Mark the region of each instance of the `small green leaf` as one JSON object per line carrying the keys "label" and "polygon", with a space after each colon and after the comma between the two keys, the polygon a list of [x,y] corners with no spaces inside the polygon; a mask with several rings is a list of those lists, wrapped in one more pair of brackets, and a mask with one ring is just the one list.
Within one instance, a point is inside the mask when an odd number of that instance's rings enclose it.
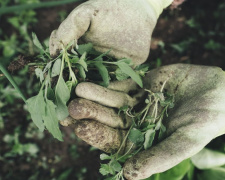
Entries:
{"label": "small green leaf", "polygon": [[41,84],[44,79],[44,76],[42,70],[40,68],[36,68],[35,71],[36,77],[37,75],[38,79],[39,77]]}
{"label": "small green leaf", "polygon": [[165,101],[165,98],[163,93],[161,92],[157,92],[159,93],[154,93],[157,98],[161,101]]}
{"label": "small green leaf", "polygon": [[156,133],[154,129],[151,129],[147,130],[147,131],[145,135],[144,148],[145,150],[150,148],[152,145],[153,141],[155,137],[155,133]]}
{"label": "small green leaf", "polygon": [[110,165],[112,169],[116,172],[117,172],[121,171],[122,167],[119,162],[115,160],[111,160]]}
{"label": "small green leaf", "polygon": [[63,141],[61,132],[59,128],[58,119],[56,115],[56,111],[55,107],[56,108],[55,104],[51,101],[47,99],[46,102],[46,115],[43,116],[44,122],[45,125],[48,131],[56,138],[60,141]]}
{"label": "small green leaf", "polygon": [[92,43],[86,43],[88,44],[83,44],[78,46],[77,52],[81,55],[83,55],[85,52],[88,53],[92,50],[93,47]]}
{"label": "small green leaf", "polygon": [[70,62],[73,64],[75,64],[79,62],[80,58],[77,56],[74,57],[73,56],[71,60],[70,58]]}
{"label": "small green leaf", "polygon": [[87,67],[87,63],[85,62],[86,58],[86,53],[84,53],[80,58],[78,62],[85,70],[87,72],[88,71]]}
{"label": "small green leaf", "polygon": [[114,172],[112,168],[107,164],[101,164],[101,169],[100,167],[99,172],[104,176],[110,174],[114,174]]}
{"label": "small green leaf", "polygon": [[120,68],[117,68],[116,72],[115,70],[116,78],[119,82],[120,81],[127,79],[128,79],[129,76],[125,73],[123,72],[122,71]]}
{"label": "small green leaf", "polygon": [[111,158],[112,157],[108,155],[103,153],[103,154],[100,155],[100,159],[103,160],[110,160]]}
{"label": "small green leaf", "polygon": [[70,92],[71,92],[73,86],[73,82],[71,81],[67,81],[66,84]]}
{"label": "small green leaf", "polygon": [[32,119],[35,124],[39,129],[39,130],[43,132],[44,128],[44,124],[43,121],[42,116],[45,115],[45,108],[46,104],[44,100],[43,93],[41,90],[38,95],[35,96],[30,98],[26,101],[28,110],[30,112],[31,116]]}
{"label": "small green leaf", "polygon": [[60,74],[61,66],[61,59],[57,59],[54,64],[52,68],[51,75],[51,77],[54,77]]}
{"label": "small green leaf", "polygon": [[145,75],[147,72],[149,68],[149,65],[147,64],[142,64],[138,66],[135,68],[135,71],[141,76],[145,76]]}
{"label": "small green leaf", "polygon": [[120,107],[118,114],[119,116],[121,112],[126,112],[129,108],[129,106],[125,105],[127,106],[124,106]]}
{"label": "small green leaf", "polygon": [[61,77],[63,76],[60,76],[57,83],[55,90],[56,103],[57,107],[56,108],[56,113],[59,120],[63,120],[65,118],[69,115],[68,110],[66,104],[70,97],[70,92],[63,78]]}
{"label": "small green leaf", "polygon": [[79,74],[80,75],[82,79],[86,79],[86,74],[84,69],[83,66],[79,65],[78,64]]}
{"label": "small green leaf", "polygon": [[72,54],[77,55],[79,54],[72,48],[71,51]]}
{"label": "small green leaf", "polygon": [[[154,128],[156,125],[154,124],[149,124],[149,122],[146,122],[142,123],[141,127],[141,131],[144,132],[149,130],[150,129]],[[154,118],[153,117],[153,119],[154,119]]]}
{"label": "small green leaf", "polygon": [[108,50],[107,52],[101,54],[92,61],[102,61],[104,56],[105,56],[112,50]]}
{"label": "small green leaf", "polygon": [[44,49],[37,37],[35,33],[32,32],[32,37],[34,45],[40,50],[42,54],[43,54],[45,50]]}
{"label": "small green leaf", "polygon": [[99,62],[95,62],[95,64],[94,64],[97,68],[103,80],[105,88],[106,87],[109,85],[109,80],[110,80],[107,68],[102,64],[104,63]]}
{"label": "small green leaf", "polygon": [[136,144],[139,144],[144,142],[144,136],[140,130],[134,128],[134,129],[131,130],[128,136],[129,140],[132,142]]}
{"label": "small green leaf", "polygon": [[145,99],[145,103],[148,104],[150,103],[149,99]]}
{"label": "small green leaf", "polygon": [[[191,167],[190,159],[187,159],[181,162],[181,163],[166,171],[161,173],[155,174],[149,178],[145,179],[146,180],[183,180],[184,178],[184,177],[190,169]],[[209,180],[214,180],[213,178]]]}
{"label": "small green leaf", "polygon": [[143,86],[142,81],[140,77],[129,65],[124,62],[119,62],[121,63],[117,63],[118,67],[120,68],[122,72],[128,75],[142,88]]}
{"label": "small green leaf", "polygon": [[47,98],[50,100],[54,101],[55,99],[55,97],[53,89],[49,87],[47,90]]}
{"label": "small green leaf", "polygon": [[165,136],[166,134],[166,127],[162,124],[161,123],[159,135],[158,139],[161,141]]}
{"label": "small green leaf", "polygon": [[48,62],[43,71],[43,73],[45,73],[50,69],[52,65],[52,61]]}

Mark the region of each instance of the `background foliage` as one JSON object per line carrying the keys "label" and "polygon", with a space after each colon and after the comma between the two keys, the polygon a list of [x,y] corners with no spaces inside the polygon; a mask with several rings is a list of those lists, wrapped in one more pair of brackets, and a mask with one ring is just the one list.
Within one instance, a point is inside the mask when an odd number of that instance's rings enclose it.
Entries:
{"label": "background foliage", "polygon": [[[31,180],[40,179],[53,179],[57,180],[74,179],[82,180],[85,179],[102,179],[98,171],[100,165],[99,158],[100,151],[91,147],[75,137],[72,128],[61,128],[63,132],[64,142],[59,142],[51,137],[47,132],[39,132],[32,122],[30,116],[27,112],[27,108],[16,92],[0,72],[0,180],[8,180],[27,179]],[[187,63],[219,66],[225,70],[224,49],[225,51],[225,2],[221,0],[209,1],[211,0],[200,1],[188,0],[179,8],[174,10],[168,9],[161,15],[153,35],[151,52],[148,60],[152,68],[174,63]],[[0,0],[0,60],[6,67],[11,62],[18,59],[18,55],[34,55],[37,51],[34,46],[31,39],[31,32],[34,31],[43,43],[47,43],[51,31],[57,28],[60,23],[66,16],[78,3],[65,4],[69,1],[62,1],[60,6],[53,7],[19,10],[9,13],[1,14],[1,10],[16,5],[39,5],[44,2],[52,2],[41,0]],[[195,168],[191,160],[186,160],[177,166],[164,173],[155,175],[148,179],[153,180],[160,180],[169,179],[173,180],[190,179],[204,180],[211,179],[220,180],[224,179],[225,173],[225,168],[223,164],[218,167],[212,167],[206,170],[200,167]],[[22,89],[26,97],[30,97],[37,94],[38,81],[35,75],[31,73],[28,67],[18,70],[26,62],[20,61],[15,63],[11,72],[16,81]],[[210,143],[207,147],[220,153],[222,159],[225,155],[225,137],[221,136]],[[215,152],[213,151],[207,154],[208,159],[215,159]],[[207,158],[198,158],[198,162],[202,161]]]}

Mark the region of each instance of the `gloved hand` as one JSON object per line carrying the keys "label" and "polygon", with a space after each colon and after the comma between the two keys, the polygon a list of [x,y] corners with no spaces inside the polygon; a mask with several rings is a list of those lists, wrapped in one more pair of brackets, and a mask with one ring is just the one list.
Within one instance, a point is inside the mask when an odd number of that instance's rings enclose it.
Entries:
{"label": "gloved hand", "polygon": [[[144,88],[149,89],[154,92],[159,92],[163,82],[167,81],[164,89],[170,94],[174,94],[175,98],[175,107],[169,111],[169,116],[164,118],[163,122],[166,127],[166,138],[161,142],[147,150],[142,151],[128,160],[124,166],[124,175],[128,180],[145,179],[153,174],[162,172],[167,170],[184,160],[192,156],[198,152],[214,138],[225,133],[225,74],[220,68],[194,65],[180,64],[176,64],[158,68],[150,71],[144,78]],[[91,83],[82,83],[77,86],[76,93],[79,97],[86,99],[77,99],[72,101],[69,105],[69,112],[71,117],[63,122],[64,125],[72,124],[73,119],[80,119],[75,122],[75,133],[82,139],[88,143],[101,149],[107,152],[113,152],[119,148],[126,132],[126,128],[130,125],[129,119],[123,117],[119,117],[113,108],[118,108],[124,105],[128,105],[132,106],[138,103],[143,95],[143,91],[131,80],[126,80],[122,82],[115,82],[109,85],[108,89]],[[128,96],[129,92],[134,90],[138,93],[134,96]],[[129,142],[125,145],[129,147]]]}
{"label": "gloved hand", "polygon": [[142,64],[147,58],[149,53],[150,47],[151,36],[159,15],[165,7],[166,7],[174,0],[90,0],[75,8],[61,24],[58,29],[52,32],[49,43],[50,53],[53,56],[57,55],[58,51],[61,49],[62,45],[66,45],[73,41],[74,41],[74,45],[77,44],[79,38],[79,43],[86,43],[91,42],[95,50],[102,53],[111,49],[109,55],[118,59],[124,58],[124,57],[132,59],[134,64]]}

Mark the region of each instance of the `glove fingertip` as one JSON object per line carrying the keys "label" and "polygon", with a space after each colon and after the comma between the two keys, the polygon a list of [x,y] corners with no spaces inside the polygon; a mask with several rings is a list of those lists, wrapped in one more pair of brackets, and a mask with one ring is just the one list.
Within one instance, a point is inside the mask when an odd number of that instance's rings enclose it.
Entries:
{"label": "glove fingertip", "polygon": [[59,41],[57,37],[57,30],[56,30],[52,31],[52,32],[50,36],[49,43],[49,48],[50,56],[53,57],[57,56],[57,53],[58,55],[60,50],[59,45]]}

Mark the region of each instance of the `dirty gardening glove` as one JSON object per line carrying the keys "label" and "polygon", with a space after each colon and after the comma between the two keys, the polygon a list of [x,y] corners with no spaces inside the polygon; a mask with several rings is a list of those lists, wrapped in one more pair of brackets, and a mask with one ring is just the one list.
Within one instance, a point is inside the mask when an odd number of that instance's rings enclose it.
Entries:
{"label": "dirty gardening glove", "polygon": [[74,45],[78,43],[78,38],[80,43],[92,43],[95,50],[102,53],[111,49],[109,55],[118,59],[126,57],[132,59],[134,64],[141,64],[147,59],[149,52],[152,32],[156,24],[158,17],[162,10],[166,7],[174,0],[90,0],[75,8],[61,24],[58,29],[52,32],[49,43],[50,53],[53,56],[57,55],[62,46],[74,41]]}
{"label": "dirty gardening glove", "polygon": [[[138,153],[127,161],[124,166],[124,176],[129,180],[144,179],[156,173],[166,171],[182,161],[192,156],[198,152],[214,138],[225,133],[225,74],[220,68],[214,67],[201,66],[182,64],[176,64],[158,68],[150,71],[144,79],[144,88],[151,90],[153,92],[159,92],[164,82],[167,81],[164,88],[169,94],[173,94],[175,99],[174,108],[170,110],[168,116],[163,119],[163,122],[166,127],[166,138],[161,142],[148,149]],[[119,148],[126,133],[126,129],[131,123],[129,119],[120,117],[113,108],[118,108],[126,105],[133,106],[138,103],[143,92],[132,80],[126,80],[122,82],[115,82],[109,85],[108,89],[91,83],[82,83],[77,86],[76,93],[79,97],[86,99],[77,99],[72,101],[69,105],[69,113],[72,118],[65,120],[64,125],[70,124],[75,119],[82,119],[75,121],[75,133],[86,142],[107,152],[115,152]],[[129,96],[130,89],[133,93],[135,89],[139,91],[135,96]],[[129,146],[129,141],[127,141],[126,146]]]}

